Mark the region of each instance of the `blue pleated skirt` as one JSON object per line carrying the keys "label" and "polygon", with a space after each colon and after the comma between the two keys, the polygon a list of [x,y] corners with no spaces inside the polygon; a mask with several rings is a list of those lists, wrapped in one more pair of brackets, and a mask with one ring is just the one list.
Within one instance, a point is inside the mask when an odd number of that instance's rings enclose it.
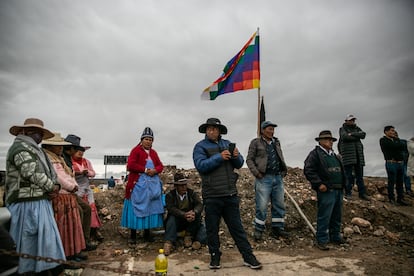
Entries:
{"label": "blue pleated skirt", "polygon": [[[66,260],[64,251],[58,228],[55,220],[51,202],[48,199],[14,203],[7,206],[11,214],[11,218],[10,233],[16,244],[16,251],[20,253],[25,253],[37,256],[50,257],[56,259]],[[46,270],[51,269],[59,265],[58,263],[40,261],[24,258],[19,258],[19,264],[18,273],[33,272],[37,273]]]}
{"label": "blue pleated skirt", "polygon": [[144,217],[136,217],[134,213],[133,207],[131,201],[128,199],[124,199],[124,203],[121,220],[121,226],[126,228],[139,230],[157,228],[163,227],[163,214],[156,214]]}

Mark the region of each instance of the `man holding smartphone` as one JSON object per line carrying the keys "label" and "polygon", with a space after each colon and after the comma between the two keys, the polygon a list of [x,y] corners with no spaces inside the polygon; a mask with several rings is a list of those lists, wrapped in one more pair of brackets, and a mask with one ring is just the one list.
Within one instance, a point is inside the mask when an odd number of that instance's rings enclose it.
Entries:
{"label": "man holding smartphone", "polygon": [[289,235],[284,228],[285,205],[284,200],[284,189],[283,178],[287,173],[287,167],[282,152],[280,143],[278,138],[274,137],[274,130],[277,125],[269,121],[265,121],[261,123],[261,136],[252,140],[249,147],[246,161],[247,165],[251,172],[255,177],[256,213],[254,222],[255,228],[254,237],[256,241],[260,241],[265,230],[265,225],[267,214],[267,207],[270,200],[271,204],[271,213],[272,217],[271,224],[272,230],[271,235],[275,238],[287,238]]}
{"label": "man holding smartphone", "polygon": [[195,167],[200,175],[202,183],[202,195],[205,212],[205,219],[209,252],[211,256],[209,269],[219,269],[221,266],[220,261],[221,253],[220,248],[219,229],[222,217],[243,258],[245,265],[253,269],[261,269],[261,264],[254,255],[241,221],[239,208],[240,200],[238,196],[236,184],[239,175],[233,171],[242,167],[244,159],[233,143],[232,146],[229,140],[222,139],[222,135],[227,134],[227,128],[216,118],[209,118],[206,122],[199,127],[199,132],[205,134],[205,138],[196,144],[193,151],[193,159]]}

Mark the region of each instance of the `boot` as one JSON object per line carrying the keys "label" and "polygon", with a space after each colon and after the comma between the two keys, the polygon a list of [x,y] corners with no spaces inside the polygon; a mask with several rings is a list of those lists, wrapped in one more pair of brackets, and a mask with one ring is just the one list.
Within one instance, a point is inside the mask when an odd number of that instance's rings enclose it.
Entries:
{"label": "boot", "polygon": [[280,237],[285,238],[289,238],[290,234],[283,229],[281,228],[276,227],[272,228],[272,234],[271,234],[273,237],[278,239]]}
{"label": "boot", "polygon": [[128,244],[131,245],[135,245],[137,243],[136,234],[136,230],[134,229],[130,229],[130,238],[128,240]]}
{"label": "boot", "polygon": [[144,232],[144,241],[149,242],[154,242],[154,238],[150,235],[150,231],[149,229],[145,229]]}

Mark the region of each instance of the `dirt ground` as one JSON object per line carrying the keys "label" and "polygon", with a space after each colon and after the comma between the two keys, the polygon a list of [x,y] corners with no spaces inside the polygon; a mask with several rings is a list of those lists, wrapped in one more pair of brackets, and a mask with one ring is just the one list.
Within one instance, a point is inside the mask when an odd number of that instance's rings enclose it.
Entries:
{"label": "dirt ground", "polygon": [[[220,229],[222,257],[222,270],[208,270],[209,258],[208,250],[205,245],[199,250],[186,249],[182,246],[169,256],[169,275],[255,275],[309,275],[313,274],[326,275],[414,275],[414,206],[395,206],[387,203],[386,186],[386,179],[375,177],[365,177],[365,183],[371,198],[370,202],[359,200],[357,191],[354,191],[352,200],[344,201],[343,214],[343,227],[348,244],[341,246],[331,246],[330,251],[322,251],[313,246],[314,236],[306,223],[288,197],[285,197],[287,209],[286,228],[291,234],[291,238],[278,240],[270,237],[266,231],[263,242],[255,242],[252,236],[254,229],[252,223],[255,215],[254,194],[254,179],[247,169],[240,169],[238,186],[241,202],[242,221],[258,259],[263,263],[263,269],[256,272],[243,266],[241,257],[223,222]],[[95,198],[103,224],[101,231],[105,238],[96,251],[89,252],[89,259],[87,264],[102,269],[86,268],[81,275],[120,275],[115,273],[101,270],[108,267],[125,270],[129,269],[139,273],[154,274],[154,261],[159,248],[163,247],[162,229],[154,229],[155,242],[149,243],[140,238],[137,245],[132,247],[128,246],[127,241],[129,234],[128,230],[119,226],[123,206],[124,186],[118,185],[114,190],[95,192]],[[286,190],[296,201],[312,225],[316,228],[316,197],[305,178],[301,169],[291,168],[284,181]],[[200,190],[200,181],[197,171],[192,170],[180,170],[193,181],[190,187],[198,191]],[[174,166],[167,166],[161,176],[163,183],[172,182],[173,175],[177,170]],[[406,197],[407,201],[414,202],[414,198]],[[167,191],[170,185],[164,184]]]}

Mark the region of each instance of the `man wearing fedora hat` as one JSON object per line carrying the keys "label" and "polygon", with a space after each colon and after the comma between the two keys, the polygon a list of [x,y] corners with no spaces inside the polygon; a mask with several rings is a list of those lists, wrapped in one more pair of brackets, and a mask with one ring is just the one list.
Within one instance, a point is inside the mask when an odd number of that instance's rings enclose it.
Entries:
{"label": "man wearing fedora hat", "polygon": [[322,250],[329,250],[328,243],[340,244],[344,243],[340,233],[341,229],[343,197],[343,191],[345,187],[346,179],[342,162],[340,156],[334,153],[332,148],[333,144],[337,139],[332,136],[331,131],[327,130],[323,130],[315,140],[319,143],[308,155],[304,163],[304,173],[307,179],[311,184],[313,189],[317,192],[317,220],[316,243],[317,247]]}
{"label": "man wearing fedora hat", "polygon": [[174,174],[174,182],[169,184],[174,184],[174,189],[167,193],[165,201],[166,202],[167,216],[165,222],[165,235],[164,254],[169,255],[176,243],[177,237],[177,232],[185,230],[184,245],[186,247],[191,247],[194,249],[199,249],[202,243],[206,244],[205,229],[201,222],[201,215],[203,207],[199,194],[192,189],[187,187],[188,180],[180,171]]}
{"label": "man wearing fedora hat", "polygon": [[[54,137],[53,133],[44,127],[42,120],[35,118],[27,118],[23,125],[12,126],[9,131],[16,137],[7,154],[6,163],[6,205],[11,214],[10,233],[16,244],[16,251],[20,253],[65,260],[65,255],[57,225],[53,213],[53,209],[49,197],[59,191],[60,186],[57,182],[57,177],[52,165],[42,149],[38,145],[42,140]],[[19,263],[18,273],[41,273],[57,275],[63,271],[62,266],[57,263],[25,258],[20,258]]]}
{"label": "man wearing fedora hat", "polygon": [[267,211],[269,200],[271,204],[272,230],[271,235],[276,238],[282,237],[285,238],[289,237],[289,233],[285,231],[284,226],[285,207],[284,198],[284,189],[283,178],[287,173],[287,167],[283,155],[280,143],[278,138],[274,137],[274,130],[277,125],[269,121],[265,121],[261,123],[261,136],[252,140],[249,146],[248,153],[246,161],[247,165],[251,172],[255,177],[256,213],[254,221],[255,226],[254,237],[256,241],[261,240],[265,227],[265,223],[267,215]]}
{"label": "man wearing fedora hat", "polygon": [[202,183],[202,196],[205,209],[205,218],[207,233],[209,253],[211,254],[210,269],[218,269],[221,267],[220,263],[221,251],[220,253],[219,229],[221,218],[223,218],[244,260],[244,265],[248,266],[253,269],[257,269],[261,268],[261,264],[254,255],[241,221],[239,208],[240,200],[238,196],[236,184],[239,175],[233,171],[242,167],[244,159],[235,146],[232,148],[229,140],[222,139],[222,135],[227,134],[227,129],[218,118],[209,118],[205,123],[199,126],[199,132],[205,134],[205,138],[197,143],[193,150],[193,159],[195,167],[200,175]]}

